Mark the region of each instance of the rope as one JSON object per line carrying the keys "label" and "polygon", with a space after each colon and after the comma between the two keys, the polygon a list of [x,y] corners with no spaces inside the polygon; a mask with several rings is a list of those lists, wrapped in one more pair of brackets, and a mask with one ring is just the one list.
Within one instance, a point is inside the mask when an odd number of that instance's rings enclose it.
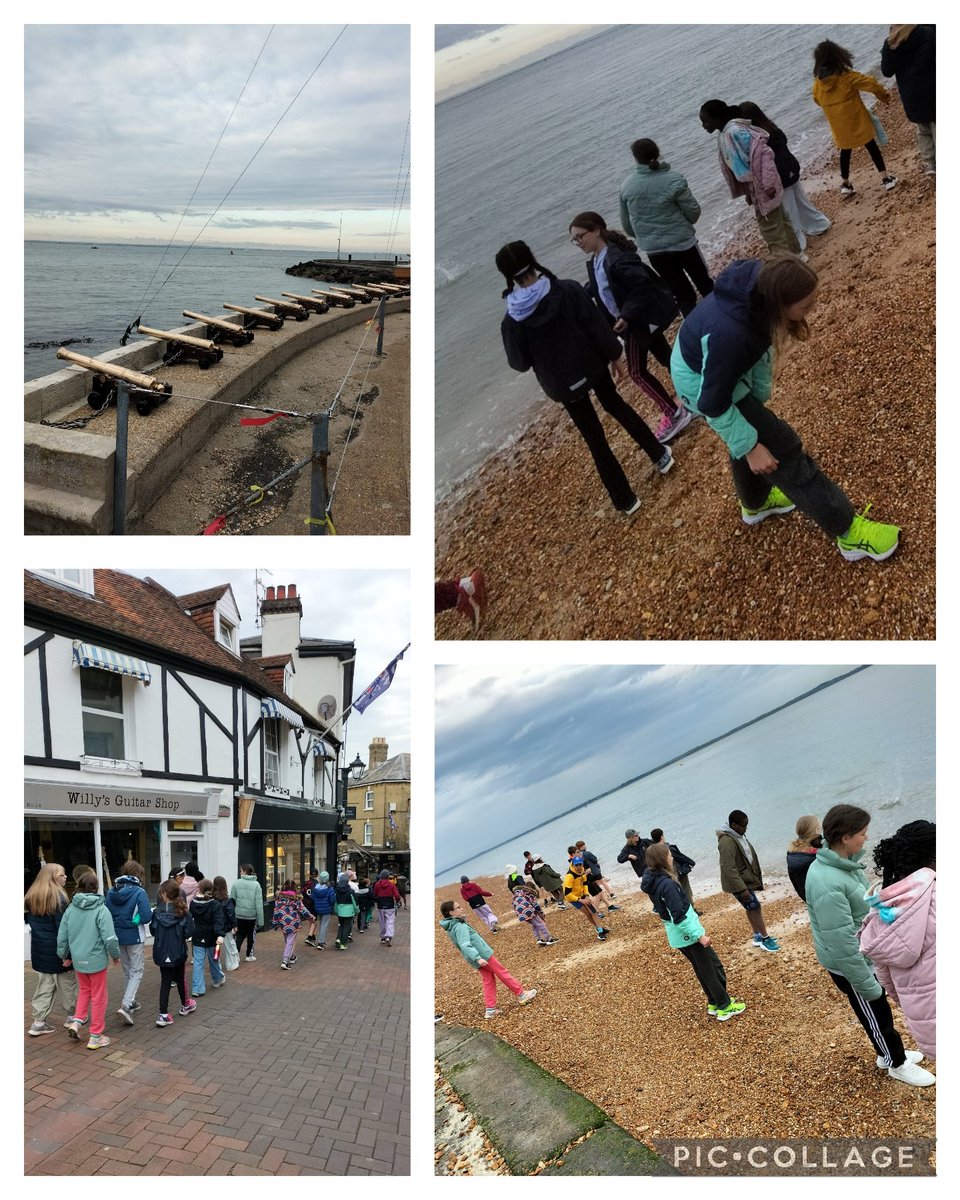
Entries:
{"label": "rope", "polygon": [[[174,232],[141,296],[136,308],[139,309],[174,241],[184,219],[192,203],[241,100],[271,36],[275,26],[271,26],[254,63],[212,150],[184,210],[181,214]],[[128,328],[128,333],[133,324],[140,320],[145,310],[141,310],[140,314]]]}
{"label": "rope", "polygon": [[[399,222],[399,215],[400,209],[397,202],[397,196],[400,189],[400,181],[405,157],[410,125],[410,111],[408,115],[400,161],[394,199],[394,215],[391,222],[391,229],[388,237],[387,250],[388,256],[392,251],[393,242]],[[406,174],[409,178],[409,163]],[[406,190],[406,181],[404,187],[404,197]]]}
{"label": "rope", "polygon": [[[327,513],[330,513],[341,470],[359,410],[361,399],[365,391],[365,387],[373,357],[372,355],[368,362],[363,382],[357,396],[357,400],[350,426],[345,437],[341,456],[329,494],[326,509]],[[381,300],[377,314],[382,319],[383,300]],[[334,410],[331,406],[331,415]]]}

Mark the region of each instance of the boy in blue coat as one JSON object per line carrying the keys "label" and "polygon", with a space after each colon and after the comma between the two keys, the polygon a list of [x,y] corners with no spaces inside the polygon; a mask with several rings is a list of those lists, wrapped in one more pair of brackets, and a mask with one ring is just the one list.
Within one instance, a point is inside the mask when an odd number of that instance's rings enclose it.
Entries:
{"label": "boy in blue coat", "polygon": [[144,947],[146,934],[152,915],[152,908],[142,884],[145,869],[133,859],[126,861],[103,901],[112,917],[120,949],[120,959],[125,981],[125,989],[118,1013],[126,1024],[134,1025],[133,1014],[142,1007],[135,998],[144,973]]}

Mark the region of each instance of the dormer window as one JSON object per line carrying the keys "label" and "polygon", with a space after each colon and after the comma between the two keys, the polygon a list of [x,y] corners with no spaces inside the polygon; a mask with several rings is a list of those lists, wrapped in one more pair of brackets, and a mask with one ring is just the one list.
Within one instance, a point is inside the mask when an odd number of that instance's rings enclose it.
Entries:
{"label": "dormer window", "polygon": [[53,580],[68,587],[85,593],[89,595],[94,595],[94,574],[91,568],[35,568],[32,573]]}
{"label": "dormer window", "polygon": [[237,627],[225,618],[222,614],[218,614],[218,641],[233,654],[238,654],[237,639]]}

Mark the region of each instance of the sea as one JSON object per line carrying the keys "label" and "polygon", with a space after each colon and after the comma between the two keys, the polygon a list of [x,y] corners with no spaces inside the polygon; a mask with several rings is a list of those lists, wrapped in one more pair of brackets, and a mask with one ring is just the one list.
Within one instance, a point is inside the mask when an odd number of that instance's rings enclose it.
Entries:
{"label": "sea", "polygon": [[517,375],[506,365],[499,330],[504,282],[493,265],[497,249],[510,240],[525,239],[542,262],[562,277],[586,279],[584,254],[569,243],[568,221],[581,210],[595,210],[617,227],[619,186],[634,165],[628,146],[639,136],[654,138],[664,159],[685,175],[703,210],[696,230],[705,255],[722,248],[749,216],[743,203],[733,203],[719,172],[713,135],[705,134],[698,120],[699,107],[707,99],[756,102],[787,134],[791,149],[805,167],[823,157],[832,144],[825,119],[811,97],[813,47],[827,36],[852,52],[855,69],[878,76],[886,25],[626,25],[613,28],[435,107],[436,129],[436,490],[438,500],[472,478],[483,461],[515,440],[533,418],[542,397],[532,373]]}
{"label": "sea", "polygon": [[[24,304],[25,380],[32,380],[63,368],[66,364],[56,358],[57,345],[71,339],[91,339],[66,348],[91,357],[117,347],[128,324],[137,317],[157,329],[175,329],[191,322],[181,314],[184,308],[214,316],[230,316],[223,303],[257,306],[256,294],[282,299],[282,290],[310,294],[310,287],[322,287],[324,282],[286,275],[286,267],[315,258],[330,258],[332,254],[311,249],[257,249],[195,246],[183,257],[184,246],[170,248],[160,245],[99,244],[45,241],[24,241]],[[354,262],[380,257],[373,253],[352,253]],[[40,347],[34,344],[52,342],[54,346]],[[345,260],[350,252],[343,250],[340,257]]]}
{"label": "sea", "polygon": [[[462,863],[446,862],[435,878],[438,885],[457,881],[462,876],[504,875],[506,863],[522,869],[524,849],[541,856],[563,875],[569,845],[582,838],[598,857],[607,877],[623,891],[634,891],[640,883],[629,864],[617,864],[626,828],[635,828],[646,838],[654,826],[698,864],[691,878],[697,895],[719,890],[716,831],[735,807],[749,814],[748,838],[757,850],[765,881],[786,875],[785,854],[799,816],[810,812],[821,817],[835,803],[853,804],[871,813],[866,863],[872,866],[871,845],[913,819],[935,820],[935,684],[933,667],[870,666],[612,793],[536,827],[536,813],[518,813],[510,819],[527,831]],[[598,790],[616,783],[598,781]]]}

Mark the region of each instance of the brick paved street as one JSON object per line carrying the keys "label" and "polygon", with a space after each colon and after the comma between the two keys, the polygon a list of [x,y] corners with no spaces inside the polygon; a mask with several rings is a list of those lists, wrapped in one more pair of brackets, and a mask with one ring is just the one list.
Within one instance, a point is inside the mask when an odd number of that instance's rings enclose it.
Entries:
{"label": "brick paved street", "polygon": [[171,999],[172,1027],[155,1027],[159,974],[147,947],[147,970],[137,998],[144,1005],[133,1028],[117,1016],[123,981],[119,966],[109,968],[108,1048],[92,1052],[61,1029],[65,1016],[56,1008],[47,1019],[58,1032],[36,1038],[26,1036],[37,977],[25,963],[25,1172],[29,1175],[404,1175],[409,1173],[409,910],[398,914],[393,947],[380,946],[377,921],[344,952],[311,950],[298,942],[299,961],[290,972],[279,969],[281,938],[278,933],[259,934],[256,945],[257,961],[228,974],[225,986],[200,998],[195,1014],[179,1017]]}

